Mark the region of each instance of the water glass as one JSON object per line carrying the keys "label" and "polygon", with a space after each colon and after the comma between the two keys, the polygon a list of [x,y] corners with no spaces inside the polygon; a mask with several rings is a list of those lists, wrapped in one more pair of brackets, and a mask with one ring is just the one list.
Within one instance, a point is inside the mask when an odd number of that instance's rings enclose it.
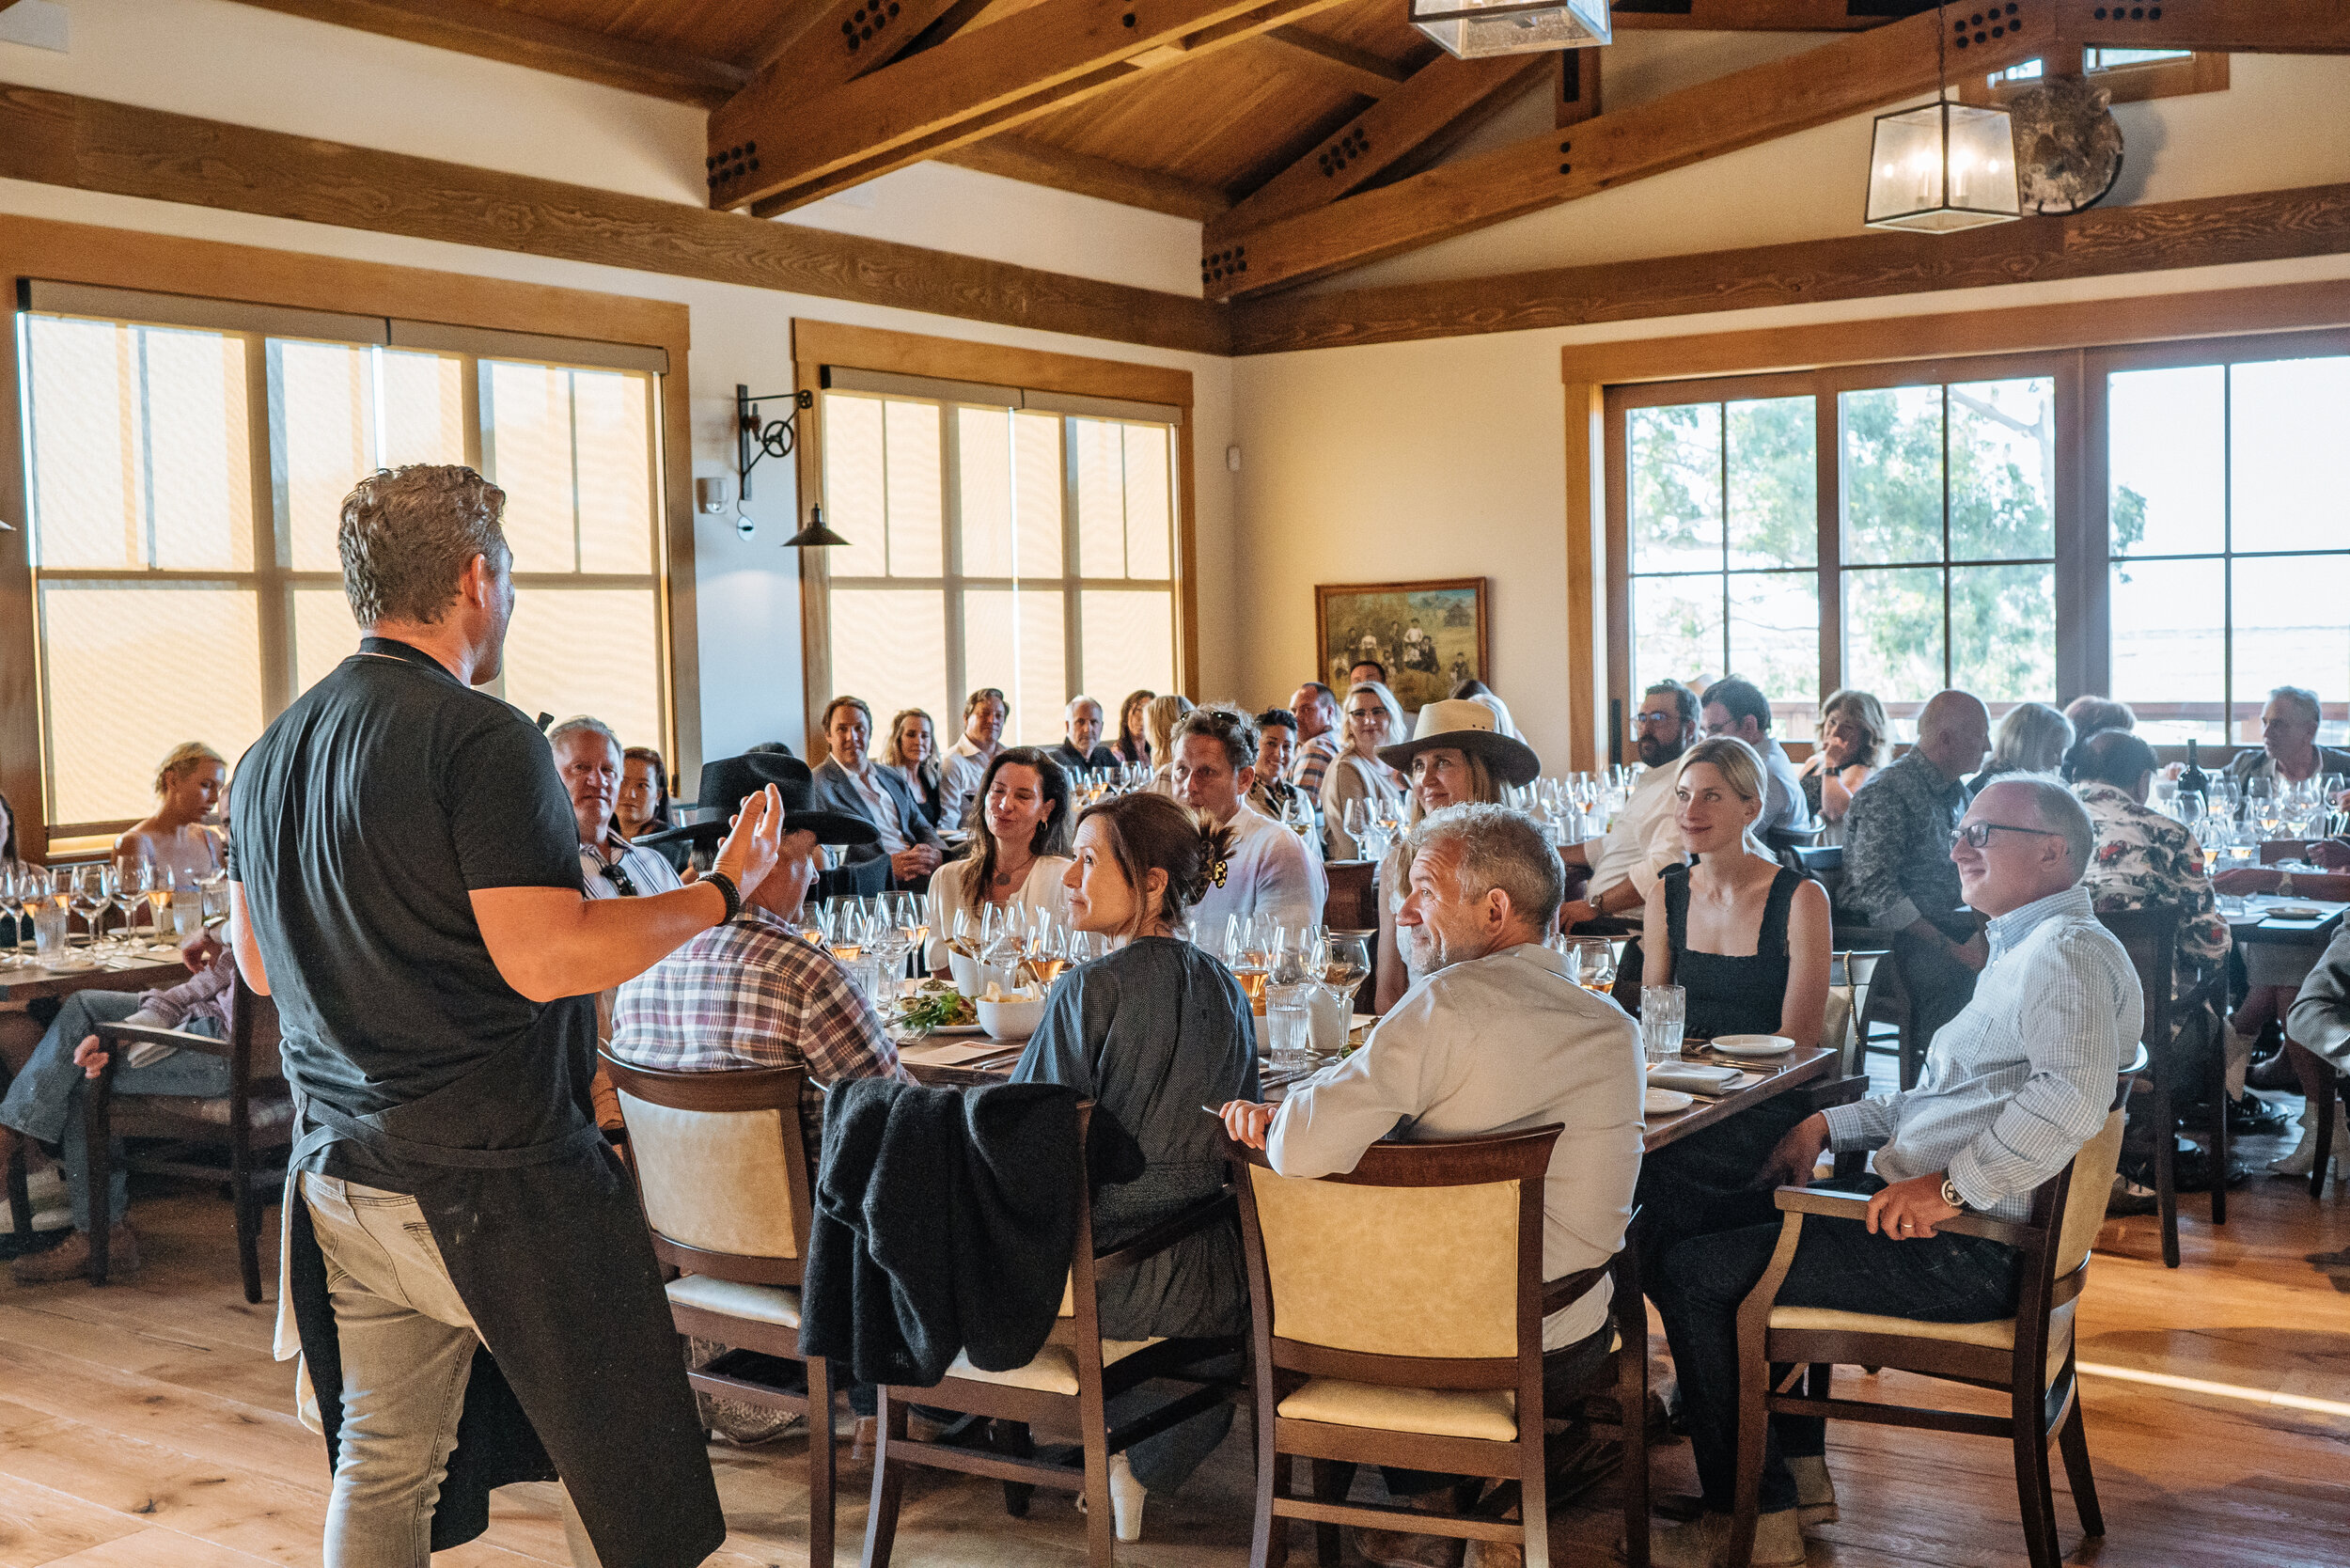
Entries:
{"label": "water glass", "polygon": [[1313,986],[1303,983],[1270,987],[1267,998],[1269,1064],[1277,1070],[1293,1070],[1309,1066],[1312,1059]]}
{"label": "water glass", "polygon": [[1678,985],[1642,986],[1640,1015],[1640,1036],[1644,1060],[1651,1065],[1677,1059],[1682,1048],[1685,1018],[1685,992]]}
{"label": "water glass", "polygon": [[33,911],[36,961],[43,965],[52,966],[68,956],[70,910],[68,904],[53,897],[38,904]]}

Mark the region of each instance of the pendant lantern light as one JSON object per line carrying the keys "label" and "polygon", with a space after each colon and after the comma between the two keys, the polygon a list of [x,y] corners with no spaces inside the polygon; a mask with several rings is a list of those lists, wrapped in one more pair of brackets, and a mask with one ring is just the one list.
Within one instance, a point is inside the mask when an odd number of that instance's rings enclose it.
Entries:
{"label": "pendant lantern light", "polygon": [[1945,233],[2016,219],[2021,213],[2011,117],[2006,109],[1956,103],[1948,101],[1947,46],[1950,29],[1946,24],[1937,31],[1937,101],[1932,104],[1878,117],[1874,122],[1865,226]]}
{"label": "pendant lantern light", "polygon": [[1411,0],[1409,16],[1413,25],[1456,57],[1464,59],[1606,45],[1613,39],[1607,0]]}

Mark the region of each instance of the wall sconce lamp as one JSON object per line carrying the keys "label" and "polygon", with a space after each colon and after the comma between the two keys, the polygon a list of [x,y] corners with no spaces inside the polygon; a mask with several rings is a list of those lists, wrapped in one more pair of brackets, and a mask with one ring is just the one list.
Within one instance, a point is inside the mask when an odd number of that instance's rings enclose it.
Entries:
{"label": "wall sconce lamp", "polygon": [[[762,424],[759,411],[759,401],[748,393],[746,384],[738,384],[738,474],[741,496],[747,501],[751,493],[748,476],[763,457],[789,457],[797,441],[796,422],[800,413],[813,407],[813,392],[804,389],[788,395],[794,411],[780,420]],[[842,546],[850,542],[823,525],[821,503],[811,506],[807,524],[784,543],[787,548]]]}

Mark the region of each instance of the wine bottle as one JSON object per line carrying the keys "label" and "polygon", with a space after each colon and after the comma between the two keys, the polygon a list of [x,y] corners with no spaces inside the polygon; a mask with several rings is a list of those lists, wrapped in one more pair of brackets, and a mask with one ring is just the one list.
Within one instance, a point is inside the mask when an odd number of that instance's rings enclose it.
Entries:
{"label": "wine bottle", "polygon": [[2191,737],[2186,744],[2186,761],[2176,784],[2179,792],[2207,795],[2208,776],[2198,765],[2198,742]]}

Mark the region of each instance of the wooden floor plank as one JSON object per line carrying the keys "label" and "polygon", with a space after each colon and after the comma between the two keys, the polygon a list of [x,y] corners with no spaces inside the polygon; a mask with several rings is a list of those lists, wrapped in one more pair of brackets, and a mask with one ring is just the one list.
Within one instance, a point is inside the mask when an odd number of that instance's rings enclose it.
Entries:
{"label": "wooden floor plank", "polygon": [[[2350,1184],[2312,1203],[2304,1184],[2258,1177],[2232,1194],[2232,1223],[2212,1228],[2203,1200],[2186,1200],[2180,1270],[2163,1269],[2153,1221],[2135,1217],[2107,1224],[2079,1311],[2080,1355],[2094,1363],[2217,1384],[2213,1393],[2085,1375],[2081,1397],[2110,1536],[2085,1544],[2060,1473],[2059,1536],[2070,1560],[2174,1568],[2341,1568],[2350,1554],[2350,1418],[2270,1403],[2280,1393],[2350,1405]],[[315,1563],[328,1482],[321,1443],[290,1417],[290,1369],[267,1358],[273,1308],[242,1302],[221,1202],[192,1188],[137,1204],[146,1268],[109,1289],[0,1286],[0,1568]],[[1987,1440],[1837,1425],[1828,1449],[1843,1517],[1814,1532],[1813,1568],[2009,1568],[2025,1560],[2008,1449]],[[1067,1497],[1040,1491],[1026,1521],[1008,1517],[994,1482],[917,1473],[908,1488],[897,1561],[971,1568],[1078,1568],[1084,1524]],[[1149,1500],[1143,1542],[1119,1549],[1132,1568],[1234,1568],[1246,1560],[1251,1472],[1244,1422],[1179,1495]],[[712,1462],[731,1529],[718,1568],[806,1564],[805,1437],[747,1450],[713,1445]],[[568,1561],[550,1487],[502,1491],[483,1539],[436,1558],[436,1568],[528,1568]],[[1620,1530],[1613,1482],[1553,1517],[1554,1561],[1563,1568],[1604,1568]],[[1997,1396],[1892,1373],[1876,1379],[1846,1368],[1838,1386],[1853,1397],[1924,1397],[1949,1408],[1998,1408]],[[870,1475],[844,1466],[838,1522],[844,1561],[855,1558]],[[1653,1489],[1690,1490],[1695,1476],[1685,1442],[1656,1452]],[[2256,1168],[2285,1145],[2253,1138],[2238,1153]],[[1313,1547],[1301,1529],[1291,1540],[1300,1561]]]}

